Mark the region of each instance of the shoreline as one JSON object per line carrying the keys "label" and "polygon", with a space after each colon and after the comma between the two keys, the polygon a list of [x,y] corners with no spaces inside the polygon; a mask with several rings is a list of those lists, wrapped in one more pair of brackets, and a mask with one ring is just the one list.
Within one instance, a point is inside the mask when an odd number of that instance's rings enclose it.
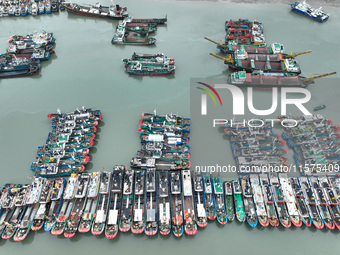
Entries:
{"label": "shoreline", "polygon": [[[228,2],[232,3],[259,4],[265,4],[263,3],[272,4],[276,4],[280,3],[283,4],[287,4],[287,5],[295,2],[295,0],[245,0],[176,0],[174,1],[189,2],[209,2],[224,3],[222,2],[228,3]],[[312,6],[312,8],[317,8],[327,6],[340,7],[340,3],[336,0],[307,0],[306,2]]]}

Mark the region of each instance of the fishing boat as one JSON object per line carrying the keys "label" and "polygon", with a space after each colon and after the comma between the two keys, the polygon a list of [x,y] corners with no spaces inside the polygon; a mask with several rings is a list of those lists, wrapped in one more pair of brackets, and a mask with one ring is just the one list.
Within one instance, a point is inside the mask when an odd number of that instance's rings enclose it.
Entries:
{"label": "fishing boat", "polygon": [[325,105],[322,105],[314,107],[314,109],[312,110],[317,111],[327,108],[326,107]]}
{"label": "fishing boat", "polygon": [[173,171],[170,173],[171,181],[171,204],[172,226],[172,231],[175,236],[178,237],[182,236],[184,231],[183,222],[183,204],[182,200],[181,183],[180,172],[178,171]]}
{"label": "fishing boat", "polygon": [[[11,202],[7,205],[12,207],[15,206],[7,218],[6,221],[3,221],[3,230],[1,236],[2,239],[10,239],[16,232],[21,223],[22,220],[25,214],[27,208],[26,204],[31,191],[36,189],[34,189],[29,185],[25,185],[23,186],[19,186],[15,189],[11,188],[11,192],[16,193],[13,202]],[[33,193],[32,198],[34,195]],[[7,207],[6,205],[5,208]]]}
{"label": "fishing boat", "polygon": [[216,174],[212,174],[212,181],[214,196],[214,205],[216,212],[217,220],[221,225],[225,225],[227,222],[228,221],[225,208],[224,200],[223,187],[221,179],[219,175],[219,174],[214,173]]}
{"label": "fishing boat", "polygon": [[94,5],[88,6],[80,5],[75,3],[67,2],[63,2],[62,4],[68,12],[79,15],[93,17],[97,18],[116,19],[122,19],[128,16],[127,8],[125,7],[121,7],[120,5],[116,4],[117,5],[112,4],[111,6],[101,6],[99,2]]}
{"label": "fishing boat", "polygon": [[[25,200],[26,195],[25,194],[27,190],[28,185],[22,189],[21,190],[21,186],[20,186],[9,184],[5,185],[4,194],[3,200],[1,205],[2,207],[1,211],[0,224],[0,234],[1,236],[7,226],[8,226],[11,219],[14,214],[15,213],[19,213],[17,207],[15,205],[16,200],[19,195],[19,192],[22,191],[21,194],[22,194],[20,200],[21,200],[20,205],[24,203],[26,199]],[[22,206],[19,207],[22,208]]]}
{"label": "fishing boat", "polygon": [[32,223],[38,209],[38,203],[28,205],[22,219],[14,235],[13,240],[16,241],[23,241],[27,236],[31,228]]}
{"label": "fishing boat", "polygon": [[243,202],[242,195],[242,190],[239,180],[236,180],[232,181],[232,182],[235,208],[235,211],[236,217],[239,222],[243,222],[246,220],[246,216]]}
{"label": "fishing boat", "polygon": [[142,111],[142,116],[141,116],[143,120],[146,120],[155,123],[164,123],[164,121],[168,123],[169,123],[169,125],[181,126],[190,125],[190,118],[186,118],[182,117],[177,114],[169,113],[171,114],[161,115],[157,115],[156,110],[153,111],[155,112],[150,113]]}
{"label": "fishing boat", "polygon": [[215,201],[213,189],[211,179],[210,173],[208,171],[203,177],[204,186],[205,198],[205,209],[207,214],[207,218],[210,220],[215,220],[216,218],[216,210],[214,205]]}
{"label": "fishing boat", "polygon": [[321,183],[321,184],[326,191],[326,192],[328,195],[329,204],[329,209],[333,219],[333,221],[338,230],[339,228],[340,230],[340,213],[338,197],[339,197],[338,194],[339,194],[334,186],[337,186],[334,178],[329,178],[329,182],[327,179],[327,177],[320,177],[319,180]]}
{"label": "fishing boat", "polygon": [[317,177],[313,176],[310,176],[309,179],[310,185],[317,200],[317,204],[319,205],[320,213],[320,215],[326,227],[331,230],[335,229],[335,225],[333,222],[333,220],[328,206],[329,204],[327,197],[327,195],[325,191],[319,184]]}
{"label": "fishing boat", "polygon": [[271,176],[270,179],[270,183],[274,197],[274,198],[276,209],[281,225],[285,227],[285,228],[289,228],[291,225],[291,221],[287,208],[281,185],[280,186],[279,180],[277,176]]}
{"label": "fishing boat", "polygon": [[184,220],[184,229],[186,234],[189,235],[195,235],[197,232],[197,227],[195,211],[194,207],[193,194],[191,175],[190,170],[183,170],[181,171],[182,179],[182,183],[183,195],[182,202],[183,200]]}
{"label": "fishing boat", "polygon": [[61,235],[64,231],[66,223],[71,214],[72,208],[73,210],[74,200],[75,195],[78,185],[78,175],[74,174],[72,174],[68,180],[66,184],[65,192],[64,192],[62,204],[60,209],[58,217],[56,217],[56,220],[54,224],[52,223],[49,227],[53,225],[51,232],[52,235]]}
{"label": "fishing boat", "polygon": [[251,174],[249,178],[253,193],[253,197],[257,216],[258,216],[258,220],[261,226],[266,227],[269,225],[269,220],[265,204],[265,202],[262,188],[260,184],[258,175],[254,174]]}
{"label": "fishing boat", "polygon": [[166,235],[170,234],[171,230],[171,223],[170,198],[169,175],[168,171],[158,171],[157,176],[158,174],[158,194],[159,222],[159,231],[161,235]]}
{"label": "fishing boat", "polygon": [[336,72],[333,72],[320,75],[312,75],[308,77],[301,76],[294,73],[289,73],[267,72],[263,72],[262,70],[258,70],[251,73],[247,73],[246,71],[238,71],[231,73],[228,77],[228,83],[234,85],[241,87],[254,87],[259,88],[282,87],[306,87],[310,85],[315,83],[314,80],[320,78],[336,74]]}
{"label": "fishing boat", "polygon": [[[48,213],[45,217],[46,218],[44,226],[44,230],[47,231],[51,231],[55,224],[57,220],[58,219],[62,204],[64,192],[66,184],[66,180],[63,178],[58,178],[60,179],[56,180],[52,190],[51,204],[50,205]],[[34,231],[33,227],[39,226],[40,222],[39,224],[40,219],[37,219],[37,221],[33,221],[32,231],[33,229]]]}
{"label": "fishing boat", "polygon": [[78,232],[83,233],[91,231],[92,223],[96,215],[96,211],[97,205],[98,200],[97,200],[100,183],[100,172],[93,172],[91,177],[90,178],[89,187],[88,185],[87,199],[85,207],[80,223],[79,222]]}
{"label": "fishing boat", "polygon": [[53,188],[55,184],[56,180],[52,180],[46,182],[42,190],[38,208],[37,207],[37,212],[34,217],[31,228],[33,231],[37,231],[41,229],[44,224],[46,214],[48,213],[52,196]]}
{"label": "fishing boat", "polygon": [[[115,238],[119,230],[120,217],[121,203],[122,196],[123,180],[124,172],[128,172],[125,166],[116,165],[113,170],[112,177],[112,183],[111,187],[110,194],[108,213],[105,229],[105,234],[106,238],[111,239]],[[131,177],[131,183],[124,185],[125,191],[125,195],[131,194],[132,190],[132,183],[133,177]],[[126,209],[127,210],[131,210],[131,207]],[[127,178],[126,182],[130,180]],[[125,182],[125,176],[124,178],[124,184]]]}
{"label": "fishing boat", "polygon": [[302,220],[307,227],[310,227],[312,224],[312,220],[309,206],[308,205],[305,200],[305,192],[301,187],[297,178],[290,178],[289,181],[294,191],[296,201],[300,216]]}
{"label": "fishing boat", "polygon": [[145,175],[145,171],[141,170],[136,170],[134,174],[135,175],[134,190],[133,212],[133,216],[131,224],[131,232],[135,234],[139,234],[143,233],[145,224],[144,207],[145,203],[144,202],[145,193],[144,195]]}
{"label": "fishing boat", "polygon": [[304,177],[299,177],[299,181],[300,185],[305,191],[305,198],[307,203],[308,203],[311,213],[312,221],[314,225],[317,229],[323,229],[325,224],[321,217],[320,213],[320,209],[317,203],[317,200],[313,191],[310,186],[309,182],[307,178],[307,177],[302,176]]}
{"label": "fishing boat", "polygon": [[78,178],[78,183],[77,190],[75,194],[75,198],[74,203],[70,217],[67,220],[65,226],[64,233],[64,237],[67,238],[72,238],[75,234],[78,229],[79,224],[84,211],[85,203],[86,203],[88,187],[90,180],[90,175],[86,173],[82,173]]}
{"label": "fishing boat", "polygon": [[133,197],[134,177],[134,171],[132,170],[125,170],[123,184],[123,195],[121,209],[119,226],[119,230],[122,232],[126,232],[130,231],[131,227],[132,219]]}
{"label": "fishing boat", "polygon": [[100,182],[98,200],[93,222],[91,230],[92,235],[101,235],[103,232],[105,228],[106,218],[107,220],[107,214],[109,202],[111,187],[112,182],[111,181],[112,176],[112,172],[105,171],[100,173]]}
{"label": "fishing boat", "polygon": [[202,173],[195,171],[194,173],[193,184],[194,190],[193,188],[194,194],[194,199],[195,213],[197,217],[196,222],[199,227],[206,227],[207,225],[207,214],[205,208],[205,202],[204,183]]}
{"label": "fishing boat", "polygon": [[233,200],[233,190],[232,183],[231,181],[227,181],[225,182],[224,183],[224,188],[225,200],[225,204],[228,221],[233,221],[235,217],[234,203]]}
{"label": "fishing boat", "polygon": [[266,174],[260,174],[259,176],[262,189],[262,192],[267,213],[269,222],[270,225],[274,227],[278,227],[280,223],[279,219],[276,212],[275,205],[275,199],[269,182],[268,175]]}
{"label": "fishing boat", "polygon": [[301,227],[302,223],[302,222],[295,198],[295,195],[293,190],[290,184],[286,173],[279,173],[278,176],[279,176],[279,180],[285,200],[285,201],[290,219],[293,225],[297,227]]}
{"label": "fishing boat", "polygon": [[146,170],[146,184],[145,191],[146,189],[145,212],[145,227],[144,231],[146,235],[150,236],[156,234],[158,230],[158,215],[157,204],[156,182],[157,178],[156,173],[156,169],[154,168],[150,168]]}
{"label": "fishing boat", "polygon": [[258,221],[255,208],[253,201],[252,194],[252,189],[250,185],[249,178],[245,176],[241,177],[241,184],[243,196],[243,200],[245,212],[247,219],[248,224],[252,227],[256,227]]}
{"label": "fishing boat", "polygon": [[151,18],[147,19],[146,17],[146,19],[140,18],[134,18],[129,16],[124,19],[126,22],[141,23],[151,24],[155,24],[159,25],[160,24],[165,24],[163,23],[167,22],[167,16],[164,18]]}
{"label": "fishing boat", "polygon": [[328,20],[329,16],[329,14],[325,13],[322,9],[322,7],[321,7],[317,9],[312,8],[309,4],[307,4],[305,0],[301,2],[295,2],[294,4],[290,4],[291,8],[292,11],[317,21],[322,22]]}

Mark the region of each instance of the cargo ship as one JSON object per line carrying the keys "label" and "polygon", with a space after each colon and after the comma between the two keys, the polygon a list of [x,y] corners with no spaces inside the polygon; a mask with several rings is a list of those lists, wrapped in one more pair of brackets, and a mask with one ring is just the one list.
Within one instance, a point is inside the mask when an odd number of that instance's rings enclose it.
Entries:
{"label": "cargo ship", "polygon": [[131,225],[131,232],[135,234],[140,234],[144,232],[145,220],[144,210],[145,202],[144,203],[145,195],[144,191],[145,185],[145,171],[143,170],[135,170],[134,194],[133,209],[133,213]]}
{"label": "cargo ship", "polygon": [[256,87],[260,88],[281,87],[306,87],[311,84],[315,84],[314,80],[320,78],[336,74],[336,72],[327,73],[322,75],[312,75],[308,77],[299,76],[294,73],[286,73],[264,72],[261,70],[257,71],[250,73],[245,72],[247,71],[238,71],[231,73],[228,77],[228,83],[234,85],[241,87]]}
{"label": "cargo ship", "polygon": [[255,207],[257,216],[258,216],[258,220],[261,226],[266,227],[269,225],[269,221],[268,216],[265,205],[264,196],[262,192],[262,189],[259,180],[258,175],[254,174],[251,174],[249,178],[252,189],[254,202]]}
{"label": "cargo ship", "polygon": [[266,207],[269,223],[272,227],[278,227],[280,223],[276,210],[275,206],[275,202],[273,193],[269,182],[268,175],[266,174],[260,174],[259,176],[263,194],[264,198],[264,202]]}

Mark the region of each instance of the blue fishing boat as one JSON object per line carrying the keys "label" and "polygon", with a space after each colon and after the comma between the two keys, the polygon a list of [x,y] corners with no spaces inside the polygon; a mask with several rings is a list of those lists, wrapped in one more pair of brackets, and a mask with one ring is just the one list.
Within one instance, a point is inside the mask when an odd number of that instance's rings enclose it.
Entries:
{"label": "blue fishing boat", "polygon": [[296,2],[293,4],[291,4],[291,10],[297,13],[320,22],[326,21],[329,17],[329,14],[325,13],[322,9],[322,7],[321,7],[317,9],[313,9],[310,5],[305,2],[307,1],[303,1],[301,2]]}

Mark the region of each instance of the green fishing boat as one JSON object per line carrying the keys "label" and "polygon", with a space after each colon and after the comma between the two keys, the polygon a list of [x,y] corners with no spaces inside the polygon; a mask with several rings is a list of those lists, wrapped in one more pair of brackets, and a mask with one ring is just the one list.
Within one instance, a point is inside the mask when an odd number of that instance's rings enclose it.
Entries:
{"label": "green fishing boat", "polygon": [[232,183],[233,187],[233,192],[235,207],[235,211],[236,217],[239,222],[244,222],[246,218],[243,202],[242,197],[242,190],[240,184],[238,180],[234,180]]}

